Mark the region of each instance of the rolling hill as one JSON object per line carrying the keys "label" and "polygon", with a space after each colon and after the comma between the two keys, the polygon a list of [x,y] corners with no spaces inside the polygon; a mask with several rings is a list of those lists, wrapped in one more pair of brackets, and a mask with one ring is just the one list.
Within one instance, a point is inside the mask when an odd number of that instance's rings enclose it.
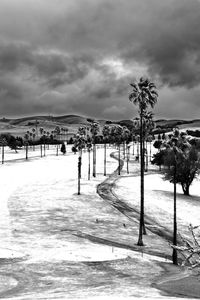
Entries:
{"label": "rolling hill", "polygon": [[[12,119],[4,118],[0,119],[0,133],[9,133],[15,135],[24,135],[27,130],[30,130],[36,126],[37,121],[37,128],[43,127],[47,131],[51,131],[57,126],[64,127],[68,127],[68,132],[72,134],[76,133],[79,126],[84,125],[89,125],[91,119],[85,116],[73,115],[52,116],[46,115],[40,116],[29,116],[20,118]],[[181,129],[200,129],[200,119],[191,120],[169,119],[157,119],[156,122],[156,127],[163,131],[167,129],[171,130],[173,127],[177,126]],[[93,119],[100,123],[101,127],[106,123],[111,123],[129,126],[133,125],[131,120],[123,120],[117,121],[103,120]]]}

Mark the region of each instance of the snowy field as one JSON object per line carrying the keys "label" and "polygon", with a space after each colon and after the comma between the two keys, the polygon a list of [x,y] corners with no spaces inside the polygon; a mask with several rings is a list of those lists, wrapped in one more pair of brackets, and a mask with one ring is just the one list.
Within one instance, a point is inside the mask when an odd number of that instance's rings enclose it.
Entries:
{"label": "snowy field", "polygon": [[[0,167],[0,187],[1,193],[0,212],[0,237],[1,241],[0,254],[1,266],[0,271],[0,297],[7,299],[70,299],[82,298],[87,299],[110,299],[142,297],[168,299],[168,296],[163,295],[160,291],[152,287],[152,283],[156,281],[163,272],[162,268],[159,264],[160,258],[143,253],[127,250],[127,246],[136,246],[138,225],[130,220],[96,194],[96,186],[104,180],[103,171],[103,148],[98,148],[97,153],[97,174],[96,178],[87,179],[88,167],[88,153],[83,153],[81,188],[81,195],[77,195],[77,155],[71,154],[69,148],[66,155],[59,154],[57,157],[55,146],[45,157],[26,160],[9,161]],[[118,180],[116,192],[129,202],[138,197],[138,177],[125,176]],[[118,163],[109,156],[116,149],[108,149],[107,154],[107,174],[111,174],[117,167]],[[149,193],[151,189],[150,182],[154,182],[156,187],[165,188],[159,176],[155,178],[151,177],[157,175],[148,175],[147,188]],[[161,191],[156,191],[154,187],[151,195],[158,195],[155,201],[155,211],[159,210],[159,200]],[[120,242],[122,246],[117,248],[114,242]],[[151,202],[147,203],[147,209],[151,209]],[[166,197],[166,211],[168,208],[168,197]],[[9,155],[17,157],[15,153]]]}
{"label": "snowy field", "polygon": [[[151,174],[146,173],[145,178],[145,214],[154,218],[157,223],[162,224],[169,229],[173,230],[173,207],[174,203],[173,201],[174,197],[173,192],[173,184],[168,181],[163,181],[162,175],[156,174]],[[200,218],[199,214],[200,208],[200,188],[199,190],[200,183],[200,178],[196,178],[193,182],[190,188],[190,196],[184,196],[181,186],[177,184],[177,216],[178,232],[182,235],[188,235],[188,227],[191,223],[193,226],[200,225]],[[120,198],[123,198],[123,201],[131,206],[139,209],[140,189],[140,180],[139,176],[133,177],[124,176],[118,179],[116,183],[115,192]]]}

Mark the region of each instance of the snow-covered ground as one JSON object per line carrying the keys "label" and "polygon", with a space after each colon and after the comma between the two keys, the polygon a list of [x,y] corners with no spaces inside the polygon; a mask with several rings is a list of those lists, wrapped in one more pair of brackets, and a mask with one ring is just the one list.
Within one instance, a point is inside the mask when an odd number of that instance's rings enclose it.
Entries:
{"label": "snow-covered ground", "polygon": [[[168,181],[164,181],[162,175],[156,174],[149,174],[147,172],[144,179],[145,183],[145,214],[152,217],[160,224],[165,226],[172,230],[173,228],[173,207],[174,203],[173,184]],[[180,185],[177,185],[177,218],[178,230],[180,234],[184,235],[189,233],[188,228],[189,224],[195,225],[200,225],[200,218],[199,214],[200,206],[200,200],[199,177],[193,181],[193,182],[190,188],[190,196],[185,196]],[[140,176],[133,177],[129,177],[125,176],[118,179],[116,183],[115,193],[127,203],[131,206],[136,207],[139,209],[140,205]]]}
{"label": "snow-covered ground", "polygon": [[[88,180],[88,154],[83,152],[81,188],[81,195],[77,195],[77,155],[72,154],[68,151],[66,155],[56,156],[55,147],[51,154],[41,158],[4,163],[0,168],[0,188],[1,192],[0,213],[0,259],[1,263],[0,272],[0,298],[15,299],[56,299],[105,297],[109,298],[130,297],[169,298],[165,296],[161,296],[160,292],[150,285],[164,271],[157,263],[160,259],[149,255],[128,250],[127,246],[135,246],[137,235],[138,226],[97,195],[96,186],[105,179],[103,175],[103,148],[98,148],[97,153],[97,177]],[[137,178],[126,177],[117,182],[121,188],[116,191],[127,200],[134,198],[136,191],[132,189],[132,183],[137,186]],[[107,152],[107,174],[113,173],[117,166],[117,162],[108,155],[114,150],[110,148]],[[121,243],[121,247],[115,246],[115,242]],[[5,291],[10,288],[14,288],[9,292]]]}

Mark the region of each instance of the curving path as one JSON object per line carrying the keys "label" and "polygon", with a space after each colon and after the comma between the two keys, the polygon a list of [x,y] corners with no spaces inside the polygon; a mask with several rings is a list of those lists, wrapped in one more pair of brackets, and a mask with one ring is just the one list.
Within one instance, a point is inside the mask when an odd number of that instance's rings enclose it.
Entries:
{"label": "curving path", "polygon": [[[115,191],[116,183],[119,179],[118,170],[114,171],[107,179],[97,186],[97,192],[101,197],[107,201],[114,207],[133,222],[139,222],[140,213],[138,209],[132,205],[132,206],[128,205],[126,201],[118,196]],[[146,229],[154,234],[160,236],[163,240],[164,238],[167,242],[171,242],[173,234],[167,227],[163,226],[157,222],[156,222],[154,218],[149,216],[145,215],[145,221]],[[160,251],[155,250],[151,250],[148,248],[144,248],[144,252],[150,253],[161,257],[165,257],[171,258],[164,253],[160,253]],[[131,177],[138,177],[139,173],[139,170],[135,170],[131,173]],[[113,153],[110,155],[117,160],[119,158]],[[141,247],[134,247],[134,250],[141,251]],[[121,165],[121,171],[123,168],[124,162],[122,160]],[[124,172],[123,176],[126,177],[126,176],[130,177],[130,175],[126,175]],[[137,164],[132,161],[137,169]],[[154,173],[156,171],[152,171],[147,174]]]}

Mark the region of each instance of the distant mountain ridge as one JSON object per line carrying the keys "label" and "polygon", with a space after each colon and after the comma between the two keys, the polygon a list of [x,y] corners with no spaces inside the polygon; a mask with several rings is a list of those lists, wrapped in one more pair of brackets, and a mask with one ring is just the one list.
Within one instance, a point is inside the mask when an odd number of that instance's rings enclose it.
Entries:
{"label": "distant mountain ridge", "polygon": [[[91,122],[88,121],[91,120],[97,121],[102,125],[111,123],[125,125],[130,126],[132,123],[132,121],[127,119],[115,121],[98,119],[84,116],[70,114],[70,115],[53,116],[51,115],[31,116],[27,116],[19,118],[12,118],[14,119],[4,118],[0,119],[0,122],[9,124],[15,126],[27,126],[33,124],[37,121],[39,124],[43,122],[46,122],[60,124],[62,127],[62,124],[67,126],[68,125],[78,124],[87,125]],[[157,119],[156,121],[155,119],[156,125],[156,126],[161,128],[168,127],[173,127],[178,126],[182,127],[186,126],[193,127],[200,127],[200,119],[189,120],[175,119]]]}

